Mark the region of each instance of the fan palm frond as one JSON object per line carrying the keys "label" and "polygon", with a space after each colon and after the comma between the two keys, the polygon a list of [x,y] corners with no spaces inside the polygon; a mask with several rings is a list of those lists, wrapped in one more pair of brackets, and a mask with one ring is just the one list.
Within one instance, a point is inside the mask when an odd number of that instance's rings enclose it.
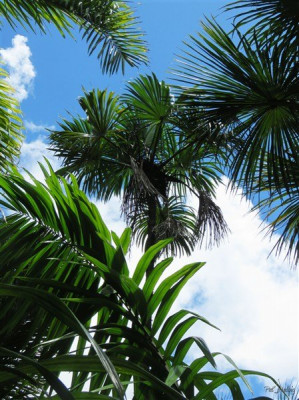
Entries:
{"label": "fan palm frond", "polygon": [[[182,83],[181,98],[187,98],[186,106],[200,109],[199,115],[209,123],[215,123],[229,132],[229,136],[235,137],[235,141],[230,140],[228,150],[227,172],[232,180],[232,185],[241,186],[247,196],[253,196],[259,191],[268,191],[269,198],[293,192],[294,180],[290,179],[290,173],[294,178],[297,173],[294,166],[298,164],[299,137],[298,128],[299,116],[298,101],[299,85],[296,56],[291,43],[274,43],[270,40],[262,43],[256,37],[251,39],[237,31],[239,36],[239,44],[213,20],[203,25],[205,33],[191,38],[184,53],[178,61],[180,67],[174,71],[177,80]],[[296,247],[293,236],[283,231],[280,243],[285,245],[287,237],[291,238],[290,248]],[[287,214],[283,213],[283,225],[288,227]],[[275,203],[268,201],[268,206]],[[278,227],[277,223],[273,222],[274,226]],[[298,174],[296,180],[298,186]]]}
{"label": "fan palm frond", "polygon": [[296,0],[240,0],[234,1],[225,6],[226,11],[237,11],[237,15],[234,16],[234,21],[237,27],[244,25],[250,25],[248,33],[256,36],[263,42],[270,39],[276,41],[283,42],[283,44],[294,42],[294,46],[298,46],[298,42],[299,6]]}
{"label": "fan palm frond", "polygon": [[207,192],[201,191],[203,192],[199,192],[199,205],[197,221],[198,236],[200,237],[200,244],[202,244],[205,238],[206,240],[207,247],[211,247],[214,245],[219,245],[224,238],[227,234],[229,230],[220,208],[220,207],[216,205],[211,196]]}
{"label": "fan palm frond", "polygon": [[133,81],[128,83],[127,87],[127,91],[122,97],[123,102],[133,108],[140,120],[147,122],[158,123],[168,118],[171,112],[172,106],[172,100],[169,86],[163,81],[159,81],[156,75],[152,74],[153,75],[141,75]]}
{"label": "fan palm frond", "polygon": [[[184,83],[193,86],[185,90],[190,99],[194,99],[193,103],[205,109],[204,114],[208,121],[217,121],[224,125],[243,141],[243,146],[235,152],[231,166],[231,175],[234,182],[241,180],[249,189],[256,176],[256,170],[262,170],[268,153],[283,160],[285,153],[290,153],[296,160],[298,156],[298,119],[297,98],[299,82],[294,54],[290,54],[286,46],[283,51],[274,46],[261,49],[257,41],[254,49],[244,36],[240,37],[240,47],[236,46],[232,40],[218,24],[212,22],[204,26],[206,35],[199,34],[198,38],[192,37],[184,56],[179,61],[182,70],[176,70],[177,79]],[[283,177],[284,166],[282,163],[279,168]],[[287,185],[289,180],[285,179],[285,185]],[[276,168],[272,168],[275,174]]]}

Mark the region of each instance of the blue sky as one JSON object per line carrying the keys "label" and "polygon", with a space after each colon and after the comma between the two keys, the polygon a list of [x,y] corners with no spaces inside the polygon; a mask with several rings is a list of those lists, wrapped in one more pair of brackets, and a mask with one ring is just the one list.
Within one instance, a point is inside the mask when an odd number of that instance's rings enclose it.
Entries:
{"label": "blue sky", "polygon": [[[197,250],[192,257],[176,260],[174,267],[194,261],[207,261],[207,265],[187,287],[175,307],[192,308],[206,317],[222,329],[221,333],[202,326],[194,328],[192,333],[204,337],[212,351],[221,351],[231,356],[240,367],[266,372],[283,382],[287,379],[298,378],[298,297],[297,274],[283,261],[283,257],[268,256],[273,244],[262,238],[260,216],[247,213],[252,205],[246,201],[240,202],[241,193],[231,197],[222,185],[217,192],[217,200],[222,209],[232,232],[226,243],[211,251]],[[14,31],[4,23],[0,38],[0,54],[6,61],[14,79],[15,86],[22,89],[21,104],[26,128],[26,140],[23,147],[20,165],[26,167],[39,177],[37,161],[41,160],[43,155],[49,156],[55,167],[58,163],[47,151],[47,134],[44,128],[54,126],[61,116],[66,116],[68,111],[75,113],[79,111],[77,99],[82,93],[82,89],[105,88],[121,93],[127,81],[142,73],[155,72],[159,79],[166,79],[174,62],[175,55],[183,48],[182,41],[201,29],[198,22],[206,16],[218,15],[217,21],[228,27],[227,17],[219,9],[227,3],[223,0],[146,0],[136,4],[138,14],[149,45],[150,66],[139,69],[128,69],[125,75],[103,76],[95,55],[88,57],[86,45],[76,33],[77,41],[68,38],[64,39],[52,28],[47,35],[36,35],[19,27]],[[125,227],[119,217],[119,202],[114,198],[109,204],[99,204],[100,210],[109,228],[119,232]],[[255,395],[263,395],[265,383],[254,381]],[[140,251],[134,248],[131,263],[135,262]],[[227,368],[226,364],[219,360],[219,368]],[[252,397],[248,391],[248,399]]]}

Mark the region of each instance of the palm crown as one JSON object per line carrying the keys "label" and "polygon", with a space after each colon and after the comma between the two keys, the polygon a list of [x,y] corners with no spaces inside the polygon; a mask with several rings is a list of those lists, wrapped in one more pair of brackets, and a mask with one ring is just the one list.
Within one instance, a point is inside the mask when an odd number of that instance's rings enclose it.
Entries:
{"label": "palm crown", "polygon": [[[71,172],[76,175],[83,188],[100,199],[106,201],[113,195],[122,196],[122,210],[127,222],[132,228],[138,243],[143,244],[147,248],[158,240],[168,237],[175,238],[168,248],[174,253],[184,251],[189,253],[198,241],[202,242],[205,236],[208,245],[219,242],[226,232],[227,227],[219,207],[214,203],[215,186],[219,181],[219,171],[214,156],[216,144],[205,139],[212,136],[212,127],[191,125],[187,115],[180,110],[173,99],[168,86],[163,82],[159,82],[155,75],[142,76],[128,85],[126,94],[120,98],[104,91],[92,91],[80,99],[80,104],[86,114],[85,118],[77,117],[61,123],[61,130],[51,133],[51,147],[59,157],[63,157],[63,166],[59,173]],[[191,192],[198,200],[198,210],[185,205],[186,195]],[[187,138],[186,131],[192,129],[193,140]]]}

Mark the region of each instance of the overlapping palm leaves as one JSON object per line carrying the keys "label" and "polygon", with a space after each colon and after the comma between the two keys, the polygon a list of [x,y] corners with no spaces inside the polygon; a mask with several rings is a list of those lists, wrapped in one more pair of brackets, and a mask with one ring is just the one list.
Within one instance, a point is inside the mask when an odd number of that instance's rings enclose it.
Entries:
{"label": "overlapping palm leaves", "polygon": [[[31,356],[52,357],[59,354],[73,342],[67,339],[59,349],[55,344],[44,351],[36,346],[46,337],[51,339],[64,334],[69,328],[89,340],[119,392],[122,393],[122,387],[112,365],[83,325],[91,317],[90,311],[86,310],[80,316],[80,304],[69,308],[52,294],[53,288],[47,293],[40,289],[43,282],[51,285],[52,278],[57,280],[56,292],[63,297],[73,297],[73,291],[67,292],[67,287],[71,285],[80,290],[80,284],[87,285],[91,292],[97,293],[99,280],[91,270],[83,266],[80,271],[73,272],[79,261],[79,247],[87,243],[101,254],[101,260],[106,263],[109,256],[109,246],[98,236],[102,233],[104,237],[109,234],[94,206],[85,201],[84,193],[79,193],[76,185],[61,185],[53,173],[48,178],[48,187],[46,188],[34,179],[34,185],[27,182],[17,172],[11,181],[5,177],[0,177],[3,194],[1,204],[13,213],[2,219],[1,234],[1,293],[2,297],[1,318],[1,344],[15,353],[17,359],[27,355]],[[59,381],[54,388],[58,394],[65,390]],[[9,368],[11,358],[1,350],[3,358],[9,357],[7,362]],[[90,234],[88,232],[92,226],[97,226],[97,231]],[[53,382],[54,376],[48,377],[43,374],[49,383]],[[62,196],[65,189],[70,196]],[[67,261],[67,268],[60,268]],[[74,310],[81,321],[74,316]],[[77,229],[72,229],[76,225]]]}
{"label": "overlapping palm leaves", "polygon": [[[173,236],[174,240],[167,248],[175,254],[182,251],[189,253],[197,242],[207,238],[208,244],[218,243],[226,233],[227,227],[220,210],[213,200],[215,187],[219,180],[219,169],[215,162],[215,153],[216,145],[211,141],[203,140],[212,135],[209,129],[197,126],[192,128],[197,138],[202,137],[201,142],[186,140],[186,130],[191,128],[183,123],[179,113],[183,114],[173,100],[168,86],[163,82],[159,82],[155,75],[143,76],[128,84],[126,95],[120,98],[104,91],[95,90],[86,94],[79,100],[86,117],[74,117],[61,123],[61,130],[51,133],[51,147],[57,156],[62,157],[64,167],[58,173],[74,173],[84,190],[106,202],[113,195],[122,196],[122,210],[138,241],[147,248],[161,239]],[[185,205],[187,192],[195,196],[198,202],[198,210]]]}
{"label": "overlapping palm leaves", "polygon": [[17,100],[13,96],[13,90],[7,82],[6,79],[8,74],[2,69],[0,69],[0,172],[6,171],[16,160],[19,154],[21,144],[23,137],[21,131],[22,122],[21,123],[19,106]]}
{"label": "overlapping palm leaves", "polygon": [[234,11],[234,23],[236,27],[240,27],[246,24],[248,29],[247,33],[258,38],[262,42],[266,42],[270,40],[276,42],[281,42],[284,46],[285,42],[294,44],[294,50],[298,43],[299,5],[297,0],[238,0],[230,3],[225,7],[226,11]]}
{"label": "overlapping palm leaves", "polygon": [[146,53],[147,49],[135,17],[132,10],[127,3],[122,1],[102,0],[56,0],[52,1],[44,0],[33,1],[21,0],[0,0],[0,17],[3,17],[14,27],[17,21],[24,25],[34,30],[38,28],[45,33],[47,28],[46,23],[52,23],[63,35],[70,32],[72,22],[79,26],[88,44],[88,50],[90,54],[96,51],[102,68],[103,72],[114,73],[120,69],[124,71],[125,65],[136,66],[147,61]]}
{"label": "overlapping palm leaves", "polygon": [[[29,183],[17,172],[0,178],[0,185],[2,193],[1,204],[8,212],[6,218],[1,218],[0,241],[1,266],[0,351],[1,362],[0,377],[1,399],[31,398],[72,399],[123,399],[123,388],[133,383],[135,399],[216,399],[213,391],[222,384],[228,385],[234,399],[245,399],[235,378],[250,374],[259,374],[253,371],[240,371],[229,357],[225,356],[234,369],[227,373],[201,371],[209,363],[215,366],[215,358],[219,353],[212,354],[202,338],[196,337],[182,338],[193,324],[199,322],[211,325],[206,319],[195,313],[183,309],[168,317],[171,307],[184,285],[204,264],[196,263],[184,266],[163,280],[161,275],[172,262],[171,258],[160,261],[144,282],[145,274],[156,254],[167,245],[169,239],[158,242],[143,255],[134,271],[130,273],[124,256],[130,244],[130,231],[126,229],[120,238],[110,233],[103,222],[97,209],[78,188],[74,176],[69,183],[44,169],[46,184],[41,184],[32,177],[33,183]],[[189,364],[184,360],[193,342],[204,354]],[[66,387],[57,376],[64,371],[73,371],[72,381]],[[152,319],[151,329],[147,324]]]}
{"label": "overlapping palm leaves", "polygon": [[[270,41],[260,41],[257,36],[246,36],[234,29],[237,39],[227,33],[214,21],[209,21],[203,25],[205,33],[192,36],[190,42],[186,44],[186,50],[179,60],[179,67],[174,72],[183,86],[181,89],[191,105],[202,110],[201,117],[208,122],[217,122],[239,139],[238,146],[232,146],[230,153],[231,160],[228,164],[228,171],[234,183],[240,185],[249,196],[266,189],[271,197],[272,193],[279,196],[283,192],[298,203],[299,175],[291,168],[298,164],[299,135],[298,130],[298,100],[299,86],[297,60],[298,56],[293,44],[287,41],[282,44]],[[289,254],[295,254],[294,258],[298,260],[298,216],[292,214],[295,219],[289,220],[288,224],[293,230],[296,240],[289,242]]]}

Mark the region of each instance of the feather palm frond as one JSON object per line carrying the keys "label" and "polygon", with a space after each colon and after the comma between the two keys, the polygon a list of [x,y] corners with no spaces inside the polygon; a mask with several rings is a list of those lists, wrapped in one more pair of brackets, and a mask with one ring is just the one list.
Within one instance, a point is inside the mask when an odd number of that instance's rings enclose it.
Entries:
{"label": "feather palm frond", "polygon": [[4,172],[8,170],[12,164],[16,162],[20,153],[20,150],[23,139],[22,130],[22,123],[20,117],[20,111],[18,101],[13,96],[14,90],[8,83],[6,79],[8,76],[6,72],[0,67],[0,171]]}

